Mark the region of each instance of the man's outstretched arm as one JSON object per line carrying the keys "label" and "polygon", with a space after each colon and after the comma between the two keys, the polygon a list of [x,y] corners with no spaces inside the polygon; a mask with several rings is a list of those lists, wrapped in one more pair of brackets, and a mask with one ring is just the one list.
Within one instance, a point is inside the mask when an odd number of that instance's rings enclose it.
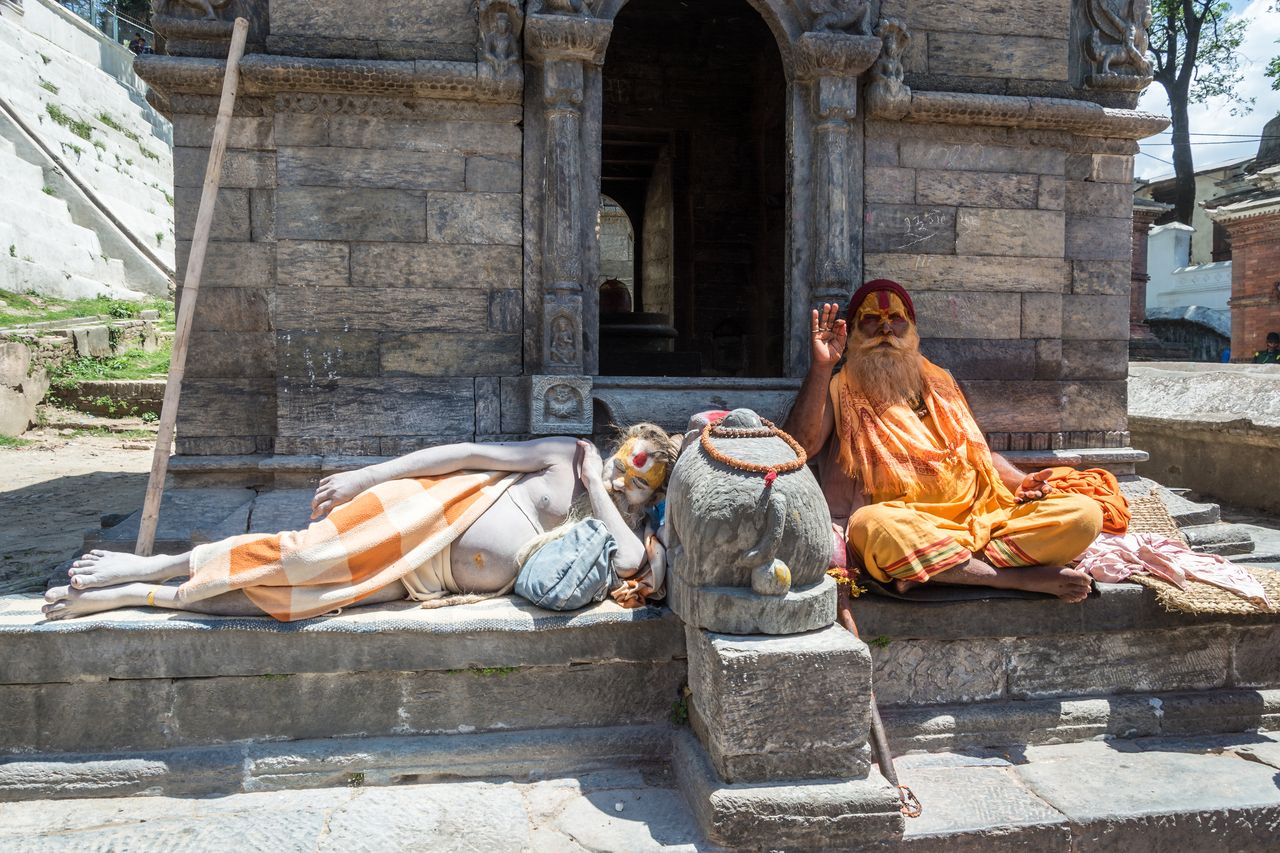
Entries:
{"label": "man's outstretched arm", "polygon": [[573,438],[552,437],[520,442],[464,443],[443,445],[415,451],[400,457],[353,471],[341,472],[327,476],[321,480],[312,502],[312,518],[317,518],[352,499],[359,493],[380,483],[403,478],[438,476],[464,470],[479,470],[521,472],[539,471],[558,463],[572,464],[578,446]]}
{"label": "man's outstretched arm", "polygon": [[847,329],[844,319],[838,319],[839,305],[823,304],[822,311],[811,311],[811,363],[795,402],[783,425],[783,429],[794,437],[811,457],[815,456],[825,443],[834,425],[834,417],[828,405],[828,386],[833,368],[843,354],[847,340]]}

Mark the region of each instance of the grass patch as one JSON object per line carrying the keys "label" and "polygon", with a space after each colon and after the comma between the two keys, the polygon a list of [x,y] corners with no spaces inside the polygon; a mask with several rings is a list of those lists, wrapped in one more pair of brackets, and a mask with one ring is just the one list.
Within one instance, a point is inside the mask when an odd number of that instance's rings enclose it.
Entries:
{"label": "grass patch", "polygon": [[165,191],[161,190],[162,193],[167,203],[170,207],[174,207],[174,200],[173,196],[169,193]]}
{"label": "grass patch", "polygon": [[46,65],[51,63],[53,59],[42,53],[38,53],[43,62]]}
{"label": "grass patch", "polygon": [[42,188],[42,192],[47,195],[52,196],[56,196],[56,191],[51,187],[46,185]]}
{"label": "grass patch", "polygon": [[[62,389],[73,387],[83,381],[122,380],[134,380],[151,378],[157,374],[167,374],[171,353],[171,343],[166,340],[158,351],[148,352],[137,349],[129,350],[107,358],[80,357],[62,362],[51,368],[50,383],[51,388]],[[93,401],[109,409],[118,408],[113,404],[118,403],[122,414],[131,414],[124,403],[104,398]]]}
{"label": "grass patch", "polygon": [[48,81],[42,79],[39,84],[41,88],[55,95],[59,93],[59,87]]}
{"label": "grass patch", "polygon": [[63,438],[90,437],[130,439],[145,439],[154,440],[156,435],[154,431],[138,429],[118,431],[105,427],[74,428],[69,435],[58,434]]}
{"label": "grass patch", "polygon": [[60,142],[64,155],[69,150],[75,154],[77,159],[77,161],[84,152],[84,149],[76,144],[72,143]]}
{"label": "grass patch", "polygon": [[24,438],[0,435],[0,448],[14,448],[27,446],[35,442]]}
{"label": "grass patch", "polygon": [[46,112],[55,123],[68,129],[74,134],[87,141],[92,138],[92,126],[87,122],[75,119],[66,113],[57,104],[46,104]]}
{"label": "grass patch", "polygon": [[164,236],[164,232],[156,232],[155,237],[158,248],[163,245]]}
{"label": "grass patch", "polygon": [[[143,310],[158,310],[160,315],[156,328],[173,329],[174,306],[166,300],[152,299],[136,302],[100,297],[88,299],[66,300],[39,296],[32,293],[20,294],[0,289],[0,301],[6,304],[0,308],[0,329],[27,323],[52,321],[94,315],[102,315],[122,319],[138,317]],[[11,258],[17,256],[16,246],[10,245],[9,250]]]}
{"label": "grass patch", "polygon": [[156,154],[140,144],[139,145],[140,151],[143,157],[159,162],[161,158],[158,154]]}
{"label": "grass patch", "polygon": [[8,253],[10,257],[17,257],[16,244],[10,244],[8,248]]}
{"label": "grass patch", "polygon": [[105,143],[97,139],[95,139],[90,142],[94,147],[100,151],[105,152],[106,148]]}
{"label": "grass patch", "polygon": [[136,142],[140,142],[140,136],[136,133],[126,128],[118,122],[106,112],[101,112],[94,117],[105,126],[120,133],[132,141]]}

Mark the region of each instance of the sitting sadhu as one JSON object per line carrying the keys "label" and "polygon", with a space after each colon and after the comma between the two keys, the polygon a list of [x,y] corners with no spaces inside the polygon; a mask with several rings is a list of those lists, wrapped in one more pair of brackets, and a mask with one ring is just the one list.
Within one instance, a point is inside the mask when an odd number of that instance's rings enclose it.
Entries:
{"label": "sitting sadhu", "polygon": [[[649,530],[647,510],[660,500],[679,445],[654,424],[638,424],[624,431],[618,449],[605,461],[590,442],[560,437],[508,443],[456,444],[426,449],[354,471],[333,474],[321,480],[312,502],[312,522],[305,530],[273,534],[242,534],[177,555],[142,556],[94,550],[75,561],[68,571],[70,584],[49,589],[43,611],[50,620],[142,605],[223,615],[270,615],[285,622],[321,615],[348,606],[409,598],[430,603],[460,593],[451,603],[510,592],[521,562],[571,521],[588,517],[600,520],[616,545],[610,568],[624,581],[613,592],[623,606],[637,606],[663,586],[663,551]],[[161,584],[183,575],[190,578],[177,587]]]}
{"label": "sitting sadhu", "polygon": [[[854,294],[845,320],[838,319],[838,306],[828,304],[812,314],[810,368],[785,427],[820,463],[822,485],[837,526],[844,526],[851,565],[858,561],[871,577],[900,591],[928,581],[1043,592],[1073,602],[1086,598],[1091,582],[1084,573],[1068,567],[1098,535],[1103,518],[1097,501],[1053,489],[1049,470],[1027,475],[990,450],[952,376],[920,354],[914,307],[907,292],[895,281],[870,281]],[[842,370],[831,375],[847,345],[849,354]]]}

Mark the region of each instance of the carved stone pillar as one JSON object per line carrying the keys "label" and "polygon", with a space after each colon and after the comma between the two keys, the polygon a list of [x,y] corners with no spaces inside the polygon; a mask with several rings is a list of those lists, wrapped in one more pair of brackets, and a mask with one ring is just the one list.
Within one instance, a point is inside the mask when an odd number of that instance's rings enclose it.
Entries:
{"label": "carved stone pillar", "polygon": [[856,272],[851,254],[850,177],[851,164],[849,155],[851,123],[857,112],[858,76],[872,64],[880,53],[881,41],[878,37],[830,32],[808,32],[796,41],[796,79],[810,87],[811,107],[814,118],[812,138],[813,226],[813,266],[810,284],[810,303],[845,302],[853,290]]}
{"label": "carved stone pillar", "polygon": [[1132,260],[1129,321],[1131,339],[1150,340],[1155,337],[1145,322],[1146,295],[1149,278],[1148,269],[1148,251],[1147,240],[1149,232],[1156,218],[1169,209],[1169,205],[1139,199],[1135,199],[1133,210]]}
{"label": "carved stone pillar", "polygon": [[[590,383],[583,352],[584,300],[584,248],[586,244],[583,177],[584,139],[584,64],[601,64],[613,24],[580,14],[534,14],[526,22],[527,43],[532,60],[540,65],[543,119],[543,172],[540,252],[542,303],[540,359],[543,375],[534,375],[534,392],[531,396],[531,428],[534,433],[585,432],[591,428]],[[569,399],[581,399],[580,405],[569,405]],[[554,400],[565,402],[563,406],[549,405]]]}

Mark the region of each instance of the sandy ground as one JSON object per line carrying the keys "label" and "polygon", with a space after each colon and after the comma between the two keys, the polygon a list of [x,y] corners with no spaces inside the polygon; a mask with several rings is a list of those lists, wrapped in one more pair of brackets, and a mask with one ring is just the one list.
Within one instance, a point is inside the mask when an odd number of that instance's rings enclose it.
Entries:
{"label": "sandy ground", "polygon": [[[79,553],[85,532],[100,526],[103,514],[127,514],[141,508],[151,461],[152,440],[135,435],[140,428],[155,432],[141,421],[105,419],[54,410],[51,426],[26,433],[23,437],[34,443],[20,447],[0,447],[0,594],[43,591],[50,570]],[[93,434],[107,429],[132,431],[129,436]]]}

